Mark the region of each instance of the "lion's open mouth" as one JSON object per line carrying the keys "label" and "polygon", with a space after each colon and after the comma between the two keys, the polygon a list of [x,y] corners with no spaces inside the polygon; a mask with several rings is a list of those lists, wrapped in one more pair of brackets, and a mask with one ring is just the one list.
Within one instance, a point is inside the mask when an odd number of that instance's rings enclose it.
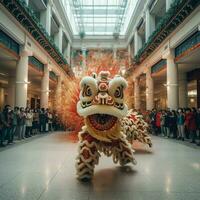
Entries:
{"label": "lion's open mouth", "polygon": [[115,124],[117,121],[117,117],[115,117],[111,115],[103,114],[95,114],[88,116],[88,118],[90,122],[90,123],[93,127],[94,128],[100,131],[108,130],[112,128]]}

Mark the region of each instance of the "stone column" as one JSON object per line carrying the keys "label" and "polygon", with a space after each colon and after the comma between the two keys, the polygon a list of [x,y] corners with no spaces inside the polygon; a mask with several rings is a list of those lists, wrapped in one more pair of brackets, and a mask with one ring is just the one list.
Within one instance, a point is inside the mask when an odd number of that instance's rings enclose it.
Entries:
{"label": "stone column", "polygon": [[52,4],[51,0],[50,0],[47,5],[47,6],[46,10],[42,11],[40,14],[40,19],[41,23],[44,27],[49,35],[51,34],[51,25],[52,9]]}
{"label": "stone column", "polygon": [[134,36],[134,55],[138,55],[137,54],[139,50],[142,46],[142,40],[137,30],[136,29]]}
{"label": "stone column", "polygon": [[87,69],[86,62],[86,48],[82,48],[82,63],[83,73],[85,73]]}
{"label": "stone column", "polygon": [[15,85],[16,81],[14,77],[10,77],[8,81],[8,95],[7,104],[11,106],[12,107],[16,106],[15,105],[15,90],[16,86]]}
{"label": "stone column", "polygon": [[63,54],[65,58],[67,61],[68,63],[68,56],[67,53],[68,55],[67,49],[68,51],[67,46],[64,50]]}
{"label": "stone column", "polygon": [[153,79],[151,75],[151,68],[149,68],[148,70],[147,68],[146,77],[146,109],[148,110],[152,110],[154,107],[154,83]]}
{"label": "stone column", "polygon": [[55,96],[55,100],[56,102],[55,106],[56,110],[60,105],[61,107],[61,99],[62,85],[62,80],[61,76],[58,76],[58,80],[56,88]]}
{"label": "stone column", "polygon": [[173,109],[177,109],[178,107],[178,73],[178,69],[177,65],[174,61],[174,51],[170,50],[168,50],[163,56],[163,58],[167,59],[167,85],[166,83],[167,91],[167,102],[168,108]]}
{"label": "stone column", "polygon": [[29,0],[25,0],[25,1],[28,7],[29,3]]}
{"label": "stone column", "polygon": [[48,108],[49,94],[49,70],[48,65],[45,65],[44,72],[44,74],[42,78],[41,85],[41,91],[40,106],[42,108]]}
{"label": "stone column", "polygon": [[146,16],[145,14],[146,19],[145,26],[145,41],[147,42],[150,36],[155,29],[155,18],[152,14],[151,16],[149,9],[146,10]]}
{"label": "stone column", "polygon": [[71,64],[71,47],[69,41],[68,42],[67,46],[64,51],[64,56],[66,59],[69,65]]}
{"label": "stone column", "polygon": [[117,49],[115,48],[113,48],[113,59],[116,60],[117,58]]}
{"label": "stone column", "polygon": [[71,68],[74,68],[75,66],[75,60],[74,62],[75,57],[74,52],[75,51],[71,46],[70,50],[71,50],[70,56],[70,60]]}
{"label": "stone column", "polygon": [[55,36],[55,43],[62,54],[62,48],[63,34],[63,30],[61,25],[59,28],[59,31],[58,32]]}
{"label": "stone column", "polygon": [[129,63],[129,67],[131,65],[131,61],[132,55],[131,48],[131,44],[129,44],[128,47],[128,55]]}
{"label": "stone column", "polygon": [[[5,103],[5,92],[4,88],[0,88],[0,110],[2,111],[4,107]],[[8,98],[9,98],[9,97],[8,96]]]}
{"label": "stone column", "polygon": [[139,82],[139,78],[135,78],[134,83],[134,100],[135,102],[134,103],[135,109],[140,109],[140,91]]}
{"label": "stone column", "polygon": [[67,50],[67,59],[69,66],[71,63],[71,46],[69,42],[68,41]]}
{"label": "stone column", "polygon": [[166,0],[166,10],[167,12],[173,2],[175,0]]}
{"label": "stone column", "polygon": [[27,105],[27,97],[28,83],[29,85],[28,78],[28,57],[31,56],[31,52],[27,51],[28,50],[23,50],[20,55],[20,59],[19,59],[16,70],[16,86],[15,101],[15,105],[19,107],[26,107]]}
{"label": "stone column", "polygon": [[187,78],[186,73],[180,73],[178,74],[179,82],[178,84],[179,88],[179,107],[184,108],[186,108],[188,105],[188,95],[187,82]]}

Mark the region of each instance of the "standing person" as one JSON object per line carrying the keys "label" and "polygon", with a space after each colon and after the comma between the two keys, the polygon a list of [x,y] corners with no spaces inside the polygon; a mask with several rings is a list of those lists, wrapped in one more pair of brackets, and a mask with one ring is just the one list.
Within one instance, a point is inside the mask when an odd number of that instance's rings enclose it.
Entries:
{"label": "standing person", "polygon": [[33,131],[32,132],[34,135],[38,133],[39,127],[39,110],[37,109],[35,109],[33,113]]}
{"label": "standing person", "polygon": [[58,115],[54,110],[53,115],[53,120],[52,118],[53,123],[52,123],[54,131],[57,131],[57,121]]}
{"label": "standing person", "polygon": [[9,137],[10,143],[13,143],[15,131],[16,131],[17,123],[15,120],[14,114],[14,110],[11,110],[10,115],[11,120],[10,135],[10,139]]}
{"label": "standing person", "polygon": [[1,118],[2,113],[0,111],[0,148],[2,146],[3,134],[2,135],[3,131],[3,124]]}
{"label": "standing person", "polygon": [[190,129],[191,139],[191,143],[196,143],[197,135],[197,123],[196,125],[197,119],[197,112],[196,108],[193,107],[192,110],[192,117],[190,123]]}
{"label": "standing person", "polygon": [[53,131],[52,130],[53,116],[51,112],[50,110],[47,114],[48,119],[48,123],[49,131]]}
{"label": "standing person", "polygon": [[190,108],[186,108],[185,111],[185,135],[186,139],[189,139],[189,135],[190,135],[188,127],[189,127],[189,121],[191,109]]}
{"label": "standing person", "polygon": [[160,134],[161,130],[161,111],[158,111],[156,115],[156,135]]}
{"label": "standing person", "polygon": [[43,109],[42,107],[39,115],[40,128],[40,132],[43,133],[46,131],[46,115],[44,107]]}
{"label": "standing person", "polygon": [[45,132],[49,132],[49,117],[48,119],[49,114],[49,110],[48,107],[45,111]]}
{"label": "standing person", "polygon": [[178,110],[177,121],[178,135],[177,139],[182,139],[184,142],[185,138],[185,127],[184,125],[185,121],[185,117],[182,109],[180,109]]}
{"label": "standing person", "polygon": [[196,135],[196,111],[195,109],[191,110],[192,109],[187,109],[186,114],[185,122],[187,129],[189,132],[191,140],[191,143],[195,143]]}
{"label": "standing person", "polygon": [[13,111],[11,113],[12,123],[11,132],[10,136],[11,134],[11,144],[13,142],[14,138],[15,135],[16,137],[18,129],[19,114],[19,107],[15,107]]}
{"label": "standing person", "polygon": [[32,126],[33,120],[33,114],[31,109],[27,109],[26,112],[25,125],[26,123],[26,135],[27,139],[29,137],[31,137]]}
{"label": "standing person", "polygon": [[165,129],[165,133],[167,134],[164,136],[170,138],[170,111],[167,111],[165,115],[165,125],[164,123]]}
{"label": "standing person", "polygon": [[157,110],[153,109],[150,114],[149,116],[151,125],[151,128],[155,135],[156,129],[156,111]]}
{"label": "standing person", "polygon": [[174,139],[177,138],[177,116],[175,110],[172,110],[170,117],[170,126],[171,132],[173,136]]}
{"label": "standing person", "polygon": [[12,121],[11,123],[11,117],[10,113],[11,111],[11,107],[8,105],[6,105],[3,110],[3,112],[2,112],[0,117],[1,119],[2,128],[1,137],[0,145],[3,147],[6,145],[4,143],[7,137],[8,140],[7,144],[11,143],[10,142],[10,137],[11,125]]}
{"label": "standing person", "polygon": [[2,138],[2,133],[3,129],[2,131],[3,127],[3,124],[1,119],[1,115],[2,113],[0,111],[0,147],[3,145],[1,144]]}
{"label": "standing person", "polygon": [[23,107],[21,107],[20,110],[18,121],[19,120],[18,122],[19,128],[18,138],[19,140],[24,139],[25,139],[26,124],[25,126],[26,115]]}
{"label": "standing person", "polygon": [[198,142],[197,140],[197,145],[200,146],[200,108],[197,109],[196,118],[197,132],[197,136]]}
{"label": "standing person", "polygon": [[162,110],[161,115],[160,122],[161,120],[161,132],[162,136],[165,136],[165,125],[164,127],[165,123],[165,112],[166,111]]}

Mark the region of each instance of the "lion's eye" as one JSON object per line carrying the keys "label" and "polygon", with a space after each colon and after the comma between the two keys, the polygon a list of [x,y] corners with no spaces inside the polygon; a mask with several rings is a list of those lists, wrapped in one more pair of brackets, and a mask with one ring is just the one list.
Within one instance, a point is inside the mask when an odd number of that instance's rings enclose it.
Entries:
{"label": "lion's eye", "polygon": [[114,95],[116,98],[119,98],[121,94],[120,95],[120,90],[121,89],[117,88]]}
{"label": "lion's eye", "polygon": [[92,92],[90,88],[88,87],[86,91],[86,95],[88,96],[92,96]]}
{"label": "lion's eye", "polygon": [[85,85],[83,89],[82,97],[83,95],[83,97],[88,96],[88,97],[92,96],[92,92],[91,88],[87,85]]}
{"label": "lion's eye", "polygon": [[114,94],[115,98],[121,98],[122,100],[123,96],[123,88],[121,87],[117,87],[117,89],[116,89]]}

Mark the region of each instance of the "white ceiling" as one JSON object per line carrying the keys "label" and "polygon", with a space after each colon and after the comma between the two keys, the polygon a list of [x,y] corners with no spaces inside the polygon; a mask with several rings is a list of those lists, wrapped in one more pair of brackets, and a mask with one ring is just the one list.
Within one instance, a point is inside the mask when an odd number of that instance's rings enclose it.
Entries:
{"label": "white ceiling", "polygon": [[[65,10],[67,14],[71,20],[70,21],[73,32],[74,35],[78,35],[81,33],[85,33],[85,35],[112,35],[114,34],[125,35],[132,14],[134,10],[138,0],[62,0]],[[73,16],[73,20],[72,17],[70,17]]]}

